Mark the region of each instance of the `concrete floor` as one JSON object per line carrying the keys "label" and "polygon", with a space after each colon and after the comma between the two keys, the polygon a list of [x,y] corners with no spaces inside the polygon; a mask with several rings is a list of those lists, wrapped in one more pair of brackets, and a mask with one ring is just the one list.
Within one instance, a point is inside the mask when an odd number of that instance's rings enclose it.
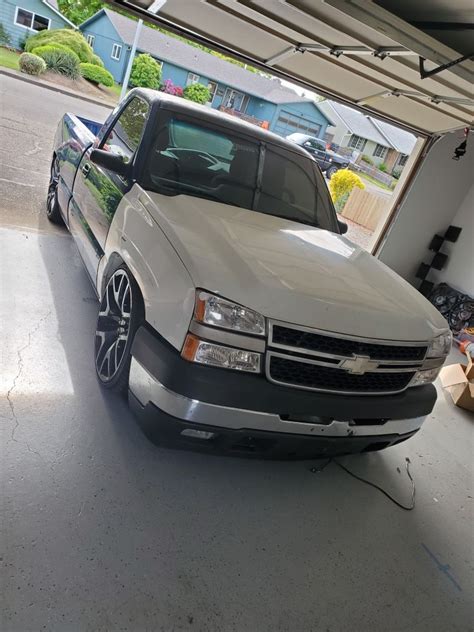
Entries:
{"label": "concrete floor", "polygon": [[142,436],[124,402],[100,390],[93,371],[92,344],[97,304],[74,245],[65,230],[51,228],[41,217],[54,125],[65,108],[90,116],[102,114],[98,108],[11,79],[2,97],[0,208],[6,210],[0,235],[0,321],[2,330],[1,469],[3,507],[1,627],[5,632],[70,631],[129,631],[266,632],[467,631],[472,629],[472,475],[473,419],[441,394],[435,410],[417,437],[388,451],[343,459],[347,467],[379,484],[407,503],[411,490],[403,469],[408,455],[417,487],[417,504],[413,513],[400,510],[377,491],[354,480],[332,464],[320,474],[310,473],[311,462],[264,462],[215,457],[156,448]]}

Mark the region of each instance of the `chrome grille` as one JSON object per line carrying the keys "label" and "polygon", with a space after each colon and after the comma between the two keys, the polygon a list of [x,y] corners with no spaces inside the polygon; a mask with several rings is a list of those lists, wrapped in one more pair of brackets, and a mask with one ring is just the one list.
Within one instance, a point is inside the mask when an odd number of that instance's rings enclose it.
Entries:
{"label": "chrome grille", "polygon": [[432,360],[425,361],[428,343],[384,343],[345,336],[327,335],[323,332],[281,323],[270,322],[266,369],[267,378],[273,382],[297,388],[345,394],[373,395],[400,392],[407,388],[416,371],[422,368],[431,368]]}

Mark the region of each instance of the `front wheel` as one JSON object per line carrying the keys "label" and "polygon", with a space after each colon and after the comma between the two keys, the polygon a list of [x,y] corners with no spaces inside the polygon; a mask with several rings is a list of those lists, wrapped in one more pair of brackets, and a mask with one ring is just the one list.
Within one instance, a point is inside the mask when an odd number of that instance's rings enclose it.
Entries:
{"label": "front wheel", "polygon": [[123,266],[115,271],[108,282],[100,304],[95,336],[95,363],[97,375],[102,386],[117,392],[124,392],[128,387],[128,382],[131,358],[131,348],[134,336],[143,319],[143,303],[140,291],[136,282],[127,268]]}
{"label": "front wheel", "polygon": [[332,166],[328,168],[326,172],[326,177],[329,179],[339,170],[338,167],[334,166]]}
{"label": "front wheel", "polygon": [[61,214],[59,204],[57,198],[57,190],[59,178],[59,166],[57,158],[55,157],[51,166],[50,179],[48,187],[46,210],[48,219],[53,223],[58,224],[64,224]]}

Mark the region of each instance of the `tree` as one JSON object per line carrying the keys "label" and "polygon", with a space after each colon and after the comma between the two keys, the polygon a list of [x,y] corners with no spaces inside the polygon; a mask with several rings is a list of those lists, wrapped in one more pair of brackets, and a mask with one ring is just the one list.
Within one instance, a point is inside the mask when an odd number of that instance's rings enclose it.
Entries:
{"label": "tree", "polygon": [[130,78],[130,85],[134,87],[143,87],[147,88],[158,89],[161,79],[161,68],[154,58],[147,54],[141,54],[136,56],[133,62]]}
{"label": "tree", "polygon": [[207,103],[210,99],[210,92],[208,88],[202,84],[198,83],[194,83],[185,87],[183,93],[184,98],[195,102],[201,104]]}
{"label": "tree", "polygon": [[79,25],[106,5],[100,0],[59,0],[58,5],[62,14],[75,24]]}

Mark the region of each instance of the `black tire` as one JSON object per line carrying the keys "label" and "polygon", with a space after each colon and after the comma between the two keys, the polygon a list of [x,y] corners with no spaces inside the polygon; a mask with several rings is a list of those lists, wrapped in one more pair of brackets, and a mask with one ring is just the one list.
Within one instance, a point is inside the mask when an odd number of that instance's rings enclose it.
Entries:
{"label": "black tire", "polygon": [[326,176],[329,180],[339,169],[339,168],[335,166],[332,166],[328,168],[326,172]]}
{"label": "black tire", "polygon": [[103,387],[123,394],[128,388],[128,383],[131,357],[130,353],[135,333],[144,319],[144,311],[142,295],[136,282],[130,272],[125,266],[121,266],[113,273],[108,281],[100,304],[95,337],[94,354],[96,373],[100,382]]}
{"label": "black tire", "polygon": [[51,166],[50,177],[47,196],[46,207],[47,216],[50,221],[55,224],[64,224],[57,198],[57,189],[59,177],[59,163],[55,155]]}

